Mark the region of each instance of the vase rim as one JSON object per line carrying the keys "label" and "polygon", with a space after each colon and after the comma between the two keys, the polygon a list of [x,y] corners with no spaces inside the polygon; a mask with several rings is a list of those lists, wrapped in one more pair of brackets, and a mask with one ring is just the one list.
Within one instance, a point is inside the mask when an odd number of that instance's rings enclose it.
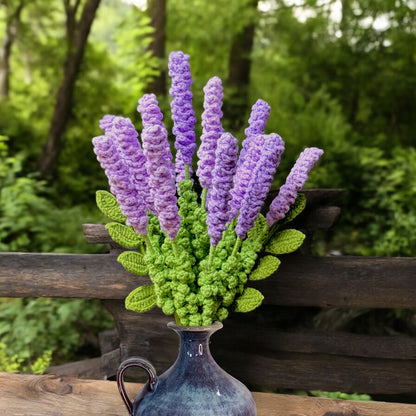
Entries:
{"label": "vase rim", "polygon": [[211,331],[215,331],[220,329],[224,326],[223,325],[222,323],[217,321],[210,325],[202,326],[186,326],[180,325],[173,321],[171,321],[167,323],[168,327],[176,331],[187,331],[198,332]]}

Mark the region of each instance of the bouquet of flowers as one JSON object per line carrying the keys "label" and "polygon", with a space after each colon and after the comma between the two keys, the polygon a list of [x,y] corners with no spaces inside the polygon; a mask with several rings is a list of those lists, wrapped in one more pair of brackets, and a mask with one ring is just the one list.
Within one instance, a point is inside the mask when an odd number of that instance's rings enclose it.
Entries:
{"label": "bouquet of flowers", "polygon": [[219,77],[212,77],[204,88],[204,108],[196,174],[202,189],[201,196],[196,193],[192,177],[192,161],[196,146],[194,127],[196,120],[192,104],[191,86],[192,82],[188,55],[180,51],[169,54],[169,65],[171,107],[176,153],[174,164],[162,115],[155,94],[146,94],[139,100],[137,109],[141,116],[143,127],[140,140],[130,119],[111,115],[105,115],[99,123],[104,134],[93,139],[94,151],[108,178],[111,192],[97,191],[97,204],[101,211],[112,220],[106,227],[113,240],[129,249],[118,256],[118,261],[129,271],[137,275],[149,275],[153,284],[139,286],[126,297],[126,308],[138,312],[145,312],[158,305],[166,315],[173,315],[178,324],[188,326],[208,325],[226,319],[230,311],[245,312],[253,310],[262,303],[263,295],[256,289],[247,286],[248,281],[264,279],[276,271],[280,263],[278,255],[295,251],[303,242],[304,236],[300,231],[280,227],[290,221],[303,210],[305,203],[304,195],[298,193],[304,185],[310,171],[324,151],[317,148],[306,148],[300,155],[275,199],[270,203],[266,217],[260,213],[284,150],[284,142],[277,133],[265,134],[265,126],[270,113],[270,106],[260,98],[253,106],[240,153],[237,139],[223,129],[221,122],[223,91],[222,83]]}

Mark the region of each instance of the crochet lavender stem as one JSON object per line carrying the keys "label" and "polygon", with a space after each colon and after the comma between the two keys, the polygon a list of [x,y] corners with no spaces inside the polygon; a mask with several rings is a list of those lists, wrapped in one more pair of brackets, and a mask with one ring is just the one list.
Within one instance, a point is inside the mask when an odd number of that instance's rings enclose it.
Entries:
{"label": "crochet lavender stem", "polygon": [[191,93],[192,78],[190,70],[189,56],[180,51],[170,52],[168,64],[169,72],[172,82],[171,87],[169,92],[172,97],[171,105],[172,119],[174,123],[172,131],[176,138],[175,143],[175,147],[177,150],[176,167],[176,171],[178,175],[178,181],[184,179],[184,165],[192,166],[192,159],[196,146],[194,126],[196,122],[195,114],[192,104],[192,91]]}
{"label": "crochet lavender stem", "polygon": [[255,168],[253,174],[249,183],[247,191],[243,198],[236,228],[236,233],[239,238],[244,239],[248,231],[253,227],[271,186],[275,172],[280,162],[281,156],[284,150],[284,143],[278,134],[272,133],[265,138],[265,144],[260,159]]}
{"label": "crochet lavender stem", "polygon": [[104,136],[98,136],[93,139],[94,151],[100,164],[104,170],[107,177],[108,177],[112,192],[114,193],[119,204],[122,212],[127,218],[126,224],[132,226],[138,234],[147,234],[148,217],[146,211],[144,202],[141,196],[139,195],[130,179],[130,172],[128,168],[124,163],[117,149],[116,139],[113,133],[108,133]]}
{"label": "crochet lavender stem", "polygon": [[149,175],[146,166],[147,160],[145,156],[138,140],[138,134],[129,118],[119,117],[115,117],[112,123],[112,131],[116,137],[118,148],[122,157],[130,172],[131,180],[137,191],[144,201],[146,206],[146,210],[155,214],[154,203],[150,190]]}
{"label": "crochet lavender stem", "polygon": [[323,150],[313,147],[311,148],[306,148],[299,156],[287,178],[285,184],[280,189],[278,194],[270,205],[269,210],[266,216],[267,222],[270,228],[276,221],[284,218],[290,207],[295,201],[298,193],[303,187],[308,177],[310,171],[323,153]]}
{"label": "crochet lavender stem", "polygon": [[215,167],[213,173],[211,192],[208,204],[208,208],[207,223],[211,246],[215,247],[222,238],[222,234],[226,229],[226,225],[229,215],[229,203],[231,199],[230,191],[233,184],[233,178],[235,174],[238,155],[238,140],[233,137],[230,133],[223,133],[218,141],[215,157]]}
{"label": "crochet lavender stem", "polygon": [[202,127],[201,144],[197,152],[198,158],[198,165],[197,174],[202,188],[207,189],[211,188],[212,178],[212,174],[215,163],[215,152],[218,140],[223,131],[221,120],[223,114],[221,110],[223,97],[223,89],[221,79],[217,77],[212,77],[207,83],[204,88],[204,111],[202,114]]}
{"label": "crochet lavender stem", "polygon": [[151,185],[156,191],[154,195],[154,202],[161,228],[165,231],[172,241],[176,236],[180,226],[180,217],[178,212],[175,183],[175,177],[173,171],[172,157],[167,139],[167,131],[157,124],[144,130],[142,134],[144,150],[146,156],[148,160],[148,167]]}
{"label": "crochet lavender stem", "polygon": [[242,147],[238,163],[238,167],[245,161],[246,155],[249,149],[252,142],[253,138],[260,134],[264,134],[267,121],[270,115],[271,108],[267,102],[259,98],[252,107],[249,119],[249,126],[245,130],[246,139],[242,143]]}

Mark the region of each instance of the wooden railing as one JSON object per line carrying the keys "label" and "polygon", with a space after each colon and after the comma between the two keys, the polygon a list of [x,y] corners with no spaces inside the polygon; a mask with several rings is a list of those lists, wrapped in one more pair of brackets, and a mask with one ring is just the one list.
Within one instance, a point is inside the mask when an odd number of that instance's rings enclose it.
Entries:
{"label": "wooden railing", "polygon": [[[264,304],[254,312],[247,314],[232,314],[224,323],[224,328],[212,337],[212,353],[220,365],[255,391],[322,390],[400,397],[416,398],[416,339],[408,336],[377,336],[309,328],[305,325],[298,327],[295,318],[300,310],[305,314],[330,308],[401,308],[416,310],[416,258],[387,258],[335,256],[327,257],[310,257],[310,246],[306,245],[299,254],[285,256],[276,275],[254,284],[265,296]],[[170,319],[156,309],[140,315],[124,309],[124,298],[135,286],[149,282],[147,277],[137,277],[124,270],[116,260],[119,250],[101,225],[88,225],[83,228],[87,239],[90,243],[110,243],[111,249],[108,254],[92,255],[14,253],[0,253],[0,297],[59,297],[100,299],[114,317],[117,333],[103,334],[102,338],[102,356],[83,362],[51,368],[52,373],[62,376],[76,376],[77,379],[61,379],[72,385],[71,396],[78,389],[93,396],[95,387],[99,397],[110,399],[107,389],[114,388],[114,395],[119,395],[111,382],[81,382],[78,378],[108,378],[114,375],[119,363],[128,356],[139,355],[151,360],[160,374],[173,363],[177,353],[177,337],[165,327]],[[350,403],[312,398],[279,395],[259,395],[260,406],[272,406],[264,415],[387,415],[416,416],[416,405],[373,403]],[[307,191],[308,209],[297,221],[296,227],[305,231],[311,244],[314,230],[329,228],[336,221],[340,210],[332,202],[339,192],[331,190]],[[0,375],[0,397],[12,394],[10,386],[20,383],[37,386],[36,381],[54,386],[60,383],[53,378],[17,375]],[[13,415],[22,414],[25,401],[19,401],[19,413],[7,413],[3,398],[0,398],[0,414]],[[125,414],[120,400],[121,412],[104,414]],[[88,410],[81,414],[102,414]],[[291,410],[285,413],[281,405]],[[307,406],[308,411],[301,410],[301,406]],[[65,396],[64,401],[72,400]]]}

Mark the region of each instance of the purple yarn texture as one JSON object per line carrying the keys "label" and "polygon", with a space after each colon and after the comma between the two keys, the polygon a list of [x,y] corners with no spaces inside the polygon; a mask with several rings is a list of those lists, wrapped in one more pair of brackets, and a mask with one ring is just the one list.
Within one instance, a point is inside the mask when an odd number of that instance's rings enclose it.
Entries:
{"label": "purple yarn texture", "polygon": [[[167,132],[164,126],[160,124],[156,124],[145,127],[142,133],[142,138],[144,154],[147,158],[146,167],[149,174],[149,180],[154,200],[155,209],[160,223],[161,229],[165,231],[172,241],[176,236],[180,226],[180,217],[178,213],[175,182],[174,167],[172,161],[172,156],[169,145],[167,136]],[[140,109],[143,118],[148,119],[147,109],[154,110],[152,106],[149,107],[143,106]]]}
{"label": "purple yarn texture", "polygon": [[247,153],[252,142],[253,138],[260,134],[264,134],[267,121],[270,115],[271,108],[267,102],[259,98],[252,107],[250,116],[249,121],[249,126],[245,130],[246,139],[242,143],[242,147],[238,163],[239,167],[244,161]]}
{"label": "purple yarn texture", "polygon": [[101,166],[104,170],[109,181],[112,192],[116,197],[122,212],[127,218],[126,224],[133,226],[136,232],[143,235],[147,234],[148,218],[144,201],[138,193],[134,185],[130,179],[131,176],[128,168],[124,163],[122,158],[117,150],[116,139],[113,133],[109,133],[104,136],[98,136],[93,139],[94,151]]}
{"label": "purple yarn texture", "polygon": [[238,155],[238,140],[229,133],[223,133],[218,141],[216,152],[215,167],[213,173],[211,192],[208,204],[207,226],[211,245],[215,247],[221,239],[223,231],[226,230],[226,224],[229,217],[229,203],[231,199],[230,191],[233,185],[233,179],[236,172],[236,167]]}
{"label": "purple yarn texture", "polygon": [[251,179],[258,162],[259,162],[265,142],[268,136],[262,134],[258,134],[252,138],[251,142],[244,159],[244,162],[237,167],[237,172],[234,181],[234,186],[231,192],[232,197],[230,215],[229,221],[230,221],[237,216],[241,206],[242,201],[247,191]]}
{"label": "purple yarn texture", "polygon": [[107,130],[111,130],[113,121],[115,117],[116,116],[112,115],[108,114],[109,115],[105,115],[99,122],[99,126],[101,130],[103,130],[104,134]]}
{"label": "purple yarn texture", "polygon": [[215,163],[215,151],[217,146],[217,142],[223,131],[221,120],[223,114],[221,110],[222,106],[222,101],[224,96],[222,83],[221,79],[217,77],[212,77],[207,83],[204,88],[204,111],[202,114],[202,128],[201,143],[197,153],[198,157],[198,165],[197,174],[202,188],[210,189],[212,181],[212,174]]}
{"label": "purple yarn texture", "polygon": [[119,151],[125,163],[129,169],[131,176],[131,180],[137,191],[144,201],[145,202],[146,210],[155,214],[154,203],[150,190],[149,175],[147,171],[146,164],[147,159],[144,154],[138,139],[138,134],[134,126],[129,118],[119,117],[115,117],[113,121],[113,126],[112,131],[116,137]]}
{"label": "purple yarn texture", "polygon": [[248,231],[253,227],[256,220],[269,191],[277,168],[280,162],[281,156],[284,150],[284,143],[279,135],[273,133],[265,137],[265,142],[260,159],[255,168],[253,174],[249,183],[247,191],[243,198],[236,228],[236,233],[239,238],[244,239]]}
{"label": "purple yarn texture", "polygon": [[[158,125],[165,129],[165,126],[163,120],[163,115],[160,109],[157,98],[155,94],[144,94],[138,101],[137,110],[140,114],[143,126],[143,129],[149,128],[155,125]],[[150,193],[150,197],[154,204],[155,198],[155,194],[158,190],[152,186],[152,183],[149,178]],[[149,163],[146,157],[146,164],[145,166],[150,178],[149,167]],[[154,206],[155,211],[157,216],[156,206]],[[143,140],[143,130],[142,132],[142,142]]]}
{"label": "purple yarn texture", "polygon": [[323,150],[313,147],[311,148],[306,148],[299,156],[288,176],[284,185],[282,185],[277,196],[275,198],[270,205],[269,210],[266,216],[267,222],[270,228],[276,221],[284,218],[290,207],[295,201],[298,193],[303,187],[308,177],[310,171],[323,153]]}
{"label": "purple yarn texture", "polygon": [[196,146],[194,126],[196,122],[195,114],[192,104],[192,94],[191,90],[192,80],[189,61],[189,56],[180,51],[170,53],[168,65],[169,69],[169,75],[172,81],[171,87],[169,92],[172,97],[171,105],[172,119],[174,123],[172,131],[176,138],[175,143],[175,148],[181,153],[182,159],[184,164],[191,166],[193,154]]}
{"label": "purple yarn texture", "polygon": [[150,127],[157,124],[164,127],[163,119],[163,115],[159,107],[156,95],[154,94],[144,94],[138,101],[137,111],[141,114],[142,124],[143,124],[143,128]]}

